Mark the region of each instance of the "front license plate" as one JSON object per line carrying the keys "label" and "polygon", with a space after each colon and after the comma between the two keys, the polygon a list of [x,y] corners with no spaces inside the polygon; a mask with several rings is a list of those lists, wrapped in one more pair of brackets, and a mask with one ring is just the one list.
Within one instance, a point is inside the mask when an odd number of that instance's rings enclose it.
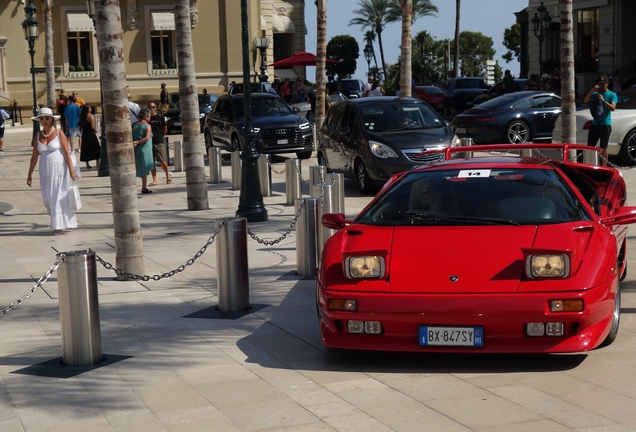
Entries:
{"label": "front license plate", "polygon": [[279,139],[278,141],[277,139],[277,144],[288,144],[288,139]]}
{"label": "front license plate", "polygon": [[425,346],[462,346],[483,347],[483,327],[443,327],[419,326],[419,344]]}
{"label": "front license plate", "polygon": [[173,125],[176,126],[181,126],[181,122],[174,122]]}
{"label": "front license plate", "polygon": [[466,128],[455,128],[455,133],[461,134],[465,134],[466,132]]}

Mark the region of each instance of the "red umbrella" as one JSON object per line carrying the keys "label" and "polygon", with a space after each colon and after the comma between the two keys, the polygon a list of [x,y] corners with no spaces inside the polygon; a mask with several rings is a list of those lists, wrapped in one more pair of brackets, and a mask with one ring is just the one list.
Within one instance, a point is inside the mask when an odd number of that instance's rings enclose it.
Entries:
{"label": "red umbrella", "polygon": [[[303,66],[316,66],[316,57],[314,54],[307,52],[299,52],[293,56],[280,60],[269,65],[269,66],[280,67]],[[327,58],[326,61],[328,63],[342,63],[342,61]]]}

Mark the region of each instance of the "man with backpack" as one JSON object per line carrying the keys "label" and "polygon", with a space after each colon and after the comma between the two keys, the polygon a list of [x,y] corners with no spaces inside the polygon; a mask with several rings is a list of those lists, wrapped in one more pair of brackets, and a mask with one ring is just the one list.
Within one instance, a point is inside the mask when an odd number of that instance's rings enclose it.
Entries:
{"label": "man with backpack", "polygon": [[589,106],[593,119],[588,134],[588,146],[595,147],[600,139],[600,146],[603,150],[603,166],[607,166],[608,150],[608,144],[611,131],[611,113],[616,109],[617,95],[608,89],[608,79],[604,76],[600,76],[596,84],[585,96],[583,102]]}

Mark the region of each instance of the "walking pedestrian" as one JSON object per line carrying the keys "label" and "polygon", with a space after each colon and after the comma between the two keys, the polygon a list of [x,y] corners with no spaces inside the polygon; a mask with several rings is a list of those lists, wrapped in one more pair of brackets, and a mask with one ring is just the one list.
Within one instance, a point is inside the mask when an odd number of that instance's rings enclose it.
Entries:
{"label": "walking pedestrian", "polygon": [[371,90],[370,90],[368,95],[371,96],[383,96],[385,95],[385,91],[381,85],[379,79],[374,79],[374,80],[371,86]]}
{"label": "walking pedestrian", "polygon": [[69,102],[64,111],[66,126],[69,138],[69,143],[70,151],[74,152],[79,149],[79,141],[81,134],[79,127],[79,120],[81,112],[80,108],[76,103],[75,96],[71,95],[69,98]]}
{"label": "walking pedestrian", "polygon": [[[164,142],[164,137],[167,133],[167,125],[165,119],[165,117],[157,112],[157,105],[151,101],[148,106],[150,113],[149,123],[151,127],[152,137],[152,150],[154,161],[159,162],[166,175],[166,183],[171,184],[172,180],[168,168],[168,159]],[[151,185],[157,185],[156,170],[153,162],[153,167],[151,171],[152,181]]]}
{"label": "walking pedestrian", "polygon": [[4,109],[0,108],[0,153],[4,153],[3,146],[3,140],[5,129],[5,121],[11,117],[9,115]]}
{"label": "walking pedestrian", "polygon": [[374,81],[374,79],[373,75],[370,75],[369,74],[367,83],[365,83],[363,88],[362,97],[369,97],[372,89],[372,85]]}
{"label": "walking pedestrian", "polygon": [[58,115],[60,116],[60,123],[64,134],[68,136],[68,130],[66,122],[65,110],[69,103],[69,97],[64,94],[60,94],[60,101],[58,101],[57,108]]}
{"label": "walking pedestrian", "polygon": [[448,71],[448,79],[444,85],[443,107],[444,115],[448,118],[452,118],[454,115],[454,92],[456,84],[455,75],[454,71]]}
{"label": "walking pedestrian", "polygon": [[150,112],[146,109],[140,109],[138,116],[139,120],[132,125],[132,133],[135,156],[136,176],[142,178],[142,185],[141,194],[153,193],[147,187],[147,177],[153,168],[154,164],[152,149],[152,141],[151,143],[152,133],[151,128],[148,122],[150,118]]}
{"label": "walking pedestrian", "polygon": [[530,78],[526,84],[525,89],[527,91],[537,91],[541,90],[541,87],[539,83],[539,79],[538,74],[531,74]]}
{"label": "walking pedestrian", "polygon": [[33,138],[33,149],[26,182],[28,186],[32,187],[32,174],[40,156],[39,170],[40,186],[44,205],[50,218],[50,226],[54,234],[63,234],[63,230],[77,227],[75,212],[71,209],[70,190],[76,177],[66,137],[54,126],[54,122],[59,116],[54,116],[52,110],[43,106],[32,120],[40,122],[41,129],[37,136]]}
{"label": "walking pedestrian", "polygon": [[160,104],[158,108],[158,112],[161,114],[165,114],[168,111],[169,107],[169,94],[167,89],[166,88],[166,83],[161,83],[160,100]]}
{"label": "walking pedestrian", "polygon": [[85,162],[87,169],[91,169],[89,162],[95,159],[97,167],[99,165],[99,161],[101,150],[99,141],[96,135],[95,119],[92,113],[92,108],[89,104],[85,104],[82,108],[80,116],[79,125],[81,129],[80,146],[81,150],[80,157],[80,161]]}
{"label": "walking pedestrian", "polygon": [[507,94],[511,93],[516,92],[516,88],[515,84],[514,79],[511,74],[510,70],[505,70],[505,72],[503,80],[503,94]]}
{"label": "walking pedestrian", "polygon": [[603,150],[603,166],[607,165],[609,139],[612,129],[612,122],[611,113],[616,109],[617,97],[616,93],[608,89],[608,79],[604,76],[599,76],[597,83],[585,96],[583,102],[589,105],[593,118],[588,134],[588,140],[587,145],[595,147],[600,140],[600,146]]}

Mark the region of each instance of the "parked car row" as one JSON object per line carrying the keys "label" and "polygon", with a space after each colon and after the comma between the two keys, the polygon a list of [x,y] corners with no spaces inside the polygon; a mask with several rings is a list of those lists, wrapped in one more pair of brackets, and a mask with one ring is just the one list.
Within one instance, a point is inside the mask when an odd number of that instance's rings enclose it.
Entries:
{"label": "parked car row", "polygon": [[[168,134],[179,132],[182,130],[181,110],[178,95],[173,93],[171,96],[171,105],[168,111],[164,114],[168,129]],[[218,98],[218,95],[208,94],[198,94],[199,115],[200,123],[200,132],[203,133],[204,116],[209,112],[211,107]]]}

